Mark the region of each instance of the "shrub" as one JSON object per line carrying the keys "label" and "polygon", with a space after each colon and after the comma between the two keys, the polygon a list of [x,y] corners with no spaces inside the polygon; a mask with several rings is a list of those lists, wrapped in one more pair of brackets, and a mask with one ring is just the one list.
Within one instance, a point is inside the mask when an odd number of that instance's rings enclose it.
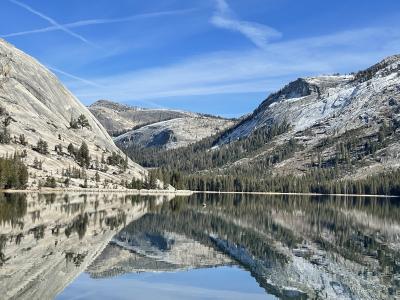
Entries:
{"label": "shrub", "polygon": [[35,158],[33,162],[33,167],[38,170],[42,170],[42,161],[38,160],[35,156]]}
{"label": "shrub", "polygon": [[22,135],[19,135],[19,141],[21,145],[26,146],[28,143],[24,134],[20,134]]}
{"label": "shrub", "polygon": [[55,178],[51,176],[52,177],[48,176],[50,177],[47,177],[45,182],[43,186],[46,187],[52,188],[56,188],[57,186],[56,180]]}

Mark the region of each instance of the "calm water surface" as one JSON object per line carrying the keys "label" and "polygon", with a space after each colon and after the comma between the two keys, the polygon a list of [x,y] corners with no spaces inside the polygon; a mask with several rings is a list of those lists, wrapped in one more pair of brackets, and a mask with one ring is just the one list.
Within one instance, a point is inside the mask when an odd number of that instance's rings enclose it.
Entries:
{"label": "calm water surface", "polygon": [[275,299],[400,299],[400,199],[393,198],[227,195],[194,195],[189,197],[116,195],[112,194],[0,194],[0,293],[2,299]]}

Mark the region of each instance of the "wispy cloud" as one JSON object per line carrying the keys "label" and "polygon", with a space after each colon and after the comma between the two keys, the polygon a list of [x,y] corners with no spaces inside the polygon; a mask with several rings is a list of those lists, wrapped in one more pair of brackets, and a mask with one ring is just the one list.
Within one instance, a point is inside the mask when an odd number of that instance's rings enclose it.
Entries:
{"label": "wispy cloud", "polygon": [[186,96],[239,93],[261,92],[265,93],[278,88],[283,84],[298,77],[346,71],[356,71],[369,65],[388,55],[395,53],[400,40],[400,32],[389,28],[366,28],[357,30],[341,32],[328,35],[280,42],[270,43],[267,50],[263,49],[255,49],[247,51],[232,52],[221,52],[191,57],[183,61],[162,67],[144,69],[113,76],[92,78],[91,80],[99,84],[102,88],[94,88],[78,82],[70,82],[69,86],[82,100],[91,101],[104,97],[120,101],[141,100],[149,100],[157,102],[164,97]]}
{"label": "wispy cloud", "polygon": [[[164,11],[149,13],[138,14],[125,17],[108,19],[94,19],[82,20],[70,23],[58,25],[54,25],[42,28],[35,29],[24,31],[16,32],[2,35],[0,36],[4,38],[34,34],[61,30],[65,31],[61,28],[67,28],[65,29],[83,27],[87,26],[96,25],[116,23],[128,22],[141,19],[152,18],[174,15],[183,14],[188,13],[194,11],[194,9],[187,9],[185,10],[176,10]],[[9,0],[13,2],[16,0]]]}
{"label": "wispy cloud", "polygon": [[44,20],[48,21],[51,25],[57,29],[62,31],[73,37],[78,39],[83,42],[87,44],[93,45],[92,43],[82,36],[72,31],[66,27],[64,25],[60,24],[52,18],[44,14],[25,4],[19,1],[15,0],[9,0],[10,2],[15,4],[34,14],[38,16]]}
{"label": "wispy cloud", "polygon": [[268,42],[272,39],[280,37],[281,33],[271,27],[262,24],[251,22],[243,21],[238,19],[233,11],[225,0],[215,0],[216,4],[216,10],[211,20],[211,23],[218,27],[238,32],[242,34],[258,47],[263,49],[267,47]]}
{"label": "wispy cloud", "polygon": [[52,71],[63,75],[67,77],[80,82],[86,85],[88,85],[94,87],[101,87],[100,85],[94,82],[80,77],[69,73],[54,67],[47,65],[46,67]]}

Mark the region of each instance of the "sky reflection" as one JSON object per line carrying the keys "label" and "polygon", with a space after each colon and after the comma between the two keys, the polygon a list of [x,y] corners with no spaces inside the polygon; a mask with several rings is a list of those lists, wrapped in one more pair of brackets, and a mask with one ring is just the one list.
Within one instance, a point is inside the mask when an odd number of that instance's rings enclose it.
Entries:
{"label": "sky reflection", "polygon": [[199,269],[173,273],[147,273],[131,274],[105,279],[93,279],[86,273],[81,275],[56,298],[57,300],[76,299],[277,299],[273,296],[266,295],[264,290],[258,284],[255,279],[251,277],[250,273],[237,267],[219,267],[215,268]]}

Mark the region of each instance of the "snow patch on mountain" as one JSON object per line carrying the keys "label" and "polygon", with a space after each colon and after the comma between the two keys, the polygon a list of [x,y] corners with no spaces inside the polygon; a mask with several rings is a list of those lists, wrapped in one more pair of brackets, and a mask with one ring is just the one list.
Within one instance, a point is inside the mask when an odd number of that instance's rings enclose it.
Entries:
{"label": "snow patch on mountain", "polygon": [[290,83],[278,92],[272,94],[248,117],[241,122],[220,140],[218,144],[225,144],[247,136],[258,128],[276,123],[288,122],[292,126],[293,132],[299,132],[318,124],[324,123],[328,125],[331,132],[337,131],[341,132],[358,127],[367,123],[373,125],[374,121],[381,119],[388,107],[388,99],[392,91],[396,92],[400,83],[399,71],[400,67],[400,56],[392,56],[369,68],[354,75],[323,76],[306,78],[300,78]]}

